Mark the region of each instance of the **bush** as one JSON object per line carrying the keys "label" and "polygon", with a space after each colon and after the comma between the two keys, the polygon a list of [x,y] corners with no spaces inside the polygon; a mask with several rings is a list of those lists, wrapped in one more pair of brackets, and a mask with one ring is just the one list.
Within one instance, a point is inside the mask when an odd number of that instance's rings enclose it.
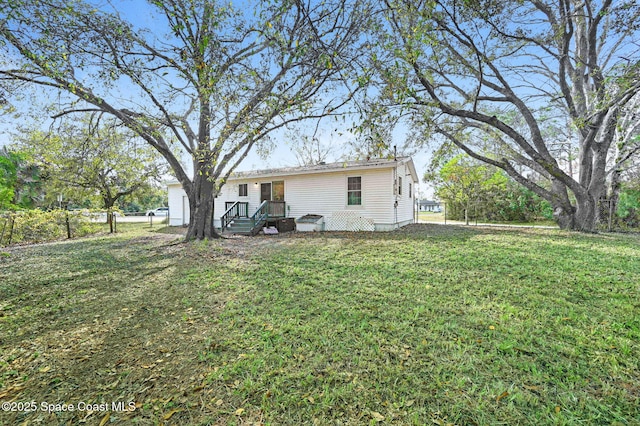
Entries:
{"label": "bush", "polygon": [[636,228],[640,226],[640,190],[626,189],[620,193],[620,196],[618,204],[617,215],[621,220],[621,224],[627,227]]}
{"label": "bush", "polygon": [[68,216],[70,229],[72,237],[78,237],[97,232],[102,227],[98,224],[91,222],[90,217],[85,215],[81,212],[70,212],[58,209],[49,211],[35,210],[30,210],[7,213],[3,214],[0,224],[0,244],[37,243],[67,238],[67,228],[66,221]]}

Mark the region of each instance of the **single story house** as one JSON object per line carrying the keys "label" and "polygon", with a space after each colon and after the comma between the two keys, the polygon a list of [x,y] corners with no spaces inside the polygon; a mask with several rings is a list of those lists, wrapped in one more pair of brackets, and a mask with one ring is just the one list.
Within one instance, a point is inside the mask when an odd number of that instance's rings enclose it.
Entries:
{"label": "single story house", "polygon": [[420,200],[418,203],[420,212],[421,211],[434,212],[440,212],[442,211],[442,207],[440,202],[439,201],[427,200]]}
{"label": "single story house", "polygon": [[[252,221],[277,218],[294,218],[299,223],[315,221],[315,230],[359,230],[380,231],[391,230],[414,222],[415,194],[418,177],[412,158],[405,157],[394,159],[376,159],[251,171],[233,173],[221,189],[214,206],[215,216],[214,224],[217,228],[226,230],[243,221]],[[168,190],[170,226],[180,226],[189,222],[189,205],[187,197],[179,182],[169,182]]]}

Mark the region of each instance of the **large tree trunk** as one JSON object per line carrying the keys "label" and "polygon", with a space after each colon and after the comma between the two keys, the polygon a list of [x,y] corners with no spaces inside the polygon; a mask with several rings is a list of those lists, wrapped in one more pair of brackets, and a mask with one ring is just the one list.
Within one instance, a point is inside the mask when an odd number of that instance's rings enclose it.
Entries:
{"label": "large tree trunk", "polygon": [[221,236],[216,232],[214,226],[214,202],[215,196],[214,187],[214,183],[205,177],[196,173],[193,183],[191,191],[187,193],[189,199],[190,211],[190,217],[186,240],[218,238]]}
{"label": "large tree trunk", "polygon": [[566,230],[570,230],[584,232],[596,232],[598,221],[598,203],[597,199],[588,193],[576,194],[576,207],[561,203],[552,203],[554,219],[560,228]]}
{"label": "large tree trunk", "polygon": [[590,193],[583,196],[576,196],[576,209],[574,215],[574,225],[573,230],[584,232],[597,232],[597,227],[599,214],[598,209],[598,199],[593,197]]}

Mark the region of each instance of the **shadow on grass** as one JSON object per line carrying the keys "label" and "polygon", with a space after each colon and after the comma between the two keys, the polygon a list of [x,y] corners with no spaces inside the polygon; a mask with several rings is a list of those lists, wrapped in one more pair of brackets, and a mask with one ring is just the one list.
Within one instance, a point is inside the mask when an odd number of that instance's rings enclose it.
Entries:
{"label": "shadow on grass", "polygon": [[[139,404],[133,413],[109,412],[109,424],[220,424],[243,423],[301,424],[310,422],[368,424],[382,420],[400,424],[450,423],[459,424],[560,424],[625,421],[638,417],[639,385],[635,374],[639,357],[638,248],[627,238],[574,235],[556,231],[484,229],[426,224],[412,226],[388,233],[297,233],[184,244],[160,232],[145,232],[17,250],[0,263],[0,273],[11,282],[0,284],[0,385],[7,399],[61,402],[133,402]],[[60,413],[53,415],[8,413],[7,424],[24,422],[61,424],[104,421],[106,413]]]}

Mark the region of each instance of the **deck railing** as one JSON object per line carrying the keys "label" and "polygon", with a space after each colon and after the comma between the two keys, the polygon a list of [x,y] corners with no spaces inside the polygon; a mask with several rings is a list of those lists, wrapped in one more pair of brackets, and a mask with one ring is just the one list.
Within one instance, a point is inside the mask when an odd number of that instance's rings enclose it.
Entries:
{"label": "deck railing", "polygon": [[244,217],[248,216],[248,202],[227,202],[224,206],[227,208],[225,212],[221,217],[221,229],[224,230],[235,218]]}
{"label": "deck railing", "polygon": [[269,201],[268,204],[269,204],[268,211],[269,217],[285,217],[286,215],[286,202],[284,201]]}
{"label": "deck railing", "polygon": [[269,207],[269,201],[265,200],[261,204],[256,211],[251,217],[251,222],[252,228],[251,232],[252,236],[260,226],[265,223],[268,218],[269,214],[268,215]]}
{"label": "deck railing", "polygon": [[251,227],[251,234],[255,235],[264,224],[271,218],[278,218],[286,216],[286,203],[283,201],[271,201],[265,200],[260,205],[252,216],[248,217],[248,207],[248,203],[244,202],[228,202],[224,205],[227,209],[221,219],[221,228],[223,232],[236,218],[247,217],[249,219]]}
{"label": "deck railing", "polygon": [[233,205],[237,205],[238,211],[238,217],[248,217],[248,213],[249,203],[247,202],[232,201],[228,201],[226,202],[225,203],[225,211],[229,210]]}

